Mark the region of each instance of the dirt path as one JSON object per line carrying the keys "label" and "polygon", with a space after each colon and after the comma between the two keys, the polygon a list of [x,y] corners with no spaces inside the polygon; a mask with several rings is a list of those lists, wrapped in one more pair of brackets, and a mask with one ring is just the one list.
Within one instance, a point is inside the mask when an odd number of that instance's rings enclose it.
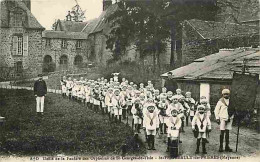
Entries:
{"label": "dirt path", "polygon": [[[207,156],[221,156],[238,157],[236,156],[243,157],[253,157],[260,156],[259,145],[260,141],[260,137],[258,133],[254,130],[249,129],[245,128],[240,128],[239,139],[238,152],[235,152],[236,142],[237,127],[233,127],[233,130],[231,130],[230,137],[230,146],[233,150],[233,152],[221,152],[223,153],[218,152],[219,146],[219,126],[214,122],[212,122],[212,131],[208,140],[209,140],[209,144],[206,145],[207,151]],[[182,135],[181,136],[182,144],[180,144],[180,156],[201,156],[204,154],[201,154],[203,153],[197,155],[195,154],[196,146],[196,140],[193,135],[193,133],[191,128],[191,124],[190,122],[188,126],[185,125],[185,132],[180,134]],[[166,135],[156,135],[155,140],[155,146],[156,150],[147,150],[147,156],[160,157],[169,156],[169,153],[166,152],[167,142],[166,144],[167,139]],[[144,131],[141,131],[140,137],[144,142],[145,140]],[[128,123],[131,125],[132,121],[132,117],[130,115]],[[126,123],[126,121],[122,122]],[[201,149],[199,150],[202,152]]]}
{"label": "dirt path", "polygon": [[[212,131],[210,134],[209,143],[206,147],[208,152],[207,156],[228,156],[237,157],[235,156],[244,157],[260,157],[259,145],[260,143],[260,137],[256,130],[249,129],[244,127],[240,129],[239,139],[238,152],[235,152],[236,142],[237,127],[233,127],[233,129],[230,133],[230,146],[234,151],[230,153],[224,152],[222,153],[218,152],[219,144],[219,126],[214,122],[212,122]],[[196,139],[194,139],[193,134],[191,128],[191,123],[189,123],[189,126],[185,126],[185,133],[181,133],[182,144],[180,144],[180,156],[199,156],[203,154],[195,155],[196,143]],[[163,157],[164,156],[170,156],[166,151],[167,144],[166,143],[167,139],[166,135],[156,135],[155,140],[155,146],[156,150],[147,150],[147,156],[159,157],[159,156]],[[141,133],[139,136],[144,142],[145,140],[144,131],[141,131]],[[129,116],[128,122],[131,127],[132,122],[132,118],[133,117]],[[53,93],[59,93],[61,92],[53,90]],[[27,89],[27,88],[31,90],[30,87],[25,87],[22,89]],[[11,87],[14,89],[19,89],[22,87],[17,88]],[[126,124],[126,119],[122,121]],[[4,87],[4,88],[11,89],[11,88]]]}

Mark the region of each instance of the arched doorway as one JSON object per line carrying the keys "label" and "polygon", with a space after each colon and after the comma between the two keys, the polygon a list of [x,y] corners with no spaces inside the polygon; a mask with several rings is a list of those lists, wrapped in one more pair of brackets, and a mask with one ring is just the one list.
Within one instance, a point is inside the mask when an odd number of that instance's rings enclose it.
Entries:
{"label": "arched doorway", "polygon": [[54,62],[53,61],[51,56],[50,55],[46,55],[45,57],[44,55],[43,62],[43,70],[42,68],[43,72],[51,72],[55,71],[55,67],[56,67]]}
{"label": "arched doorway", "polygon": [[62,69],[66,69],[68,66],[68,59],[67,55],[62,55],[60,58],[60,66]]}
{"label": "arched doorway", "polygon": [[75,56],[74,60],[74,64],[75,66],[79,66],[82,65],[83,61],[83,60],[82,56],[78,55],[76,56]]}
{"label": "arched doorway", "polygon": [[52,57],[50,55],[46,55],[44,58],[44,63],[51,63],[52,61]]}

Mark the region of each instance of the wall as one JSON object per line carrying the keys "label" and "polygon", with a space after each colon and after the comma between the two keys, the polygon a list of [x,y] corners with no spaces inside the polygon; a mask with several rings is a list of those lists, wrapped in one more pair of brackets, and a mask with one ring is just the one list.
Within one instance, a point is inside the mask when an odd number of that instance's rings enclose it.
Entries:
{"label": "wall", "polygon": [[189,81],[184,82],[182,81],[177,81],[178,87],[179,88],[183,91],[181,92],[184,92],[184,94],[188,91],[190,91],[192,94],[192,96],[197,102],[200,97],[200,83],[193,82]]}
{"label": "wall", "polygon": [[[78,49],[76,48],[76,44],[77,40],[69,39],[65,40],[67,41],[67,46],[68,47],[64,48],[61,47],[62,39],[51,39],[51,44],[50,46],[46,45],[46,39],[45,37],[42,41],[43,49],[43,54],[41,58],[41,62],[43,62],[43,60],[46,55],[50,55],[52,58],[52,59],[56,66],[56,70],[73,70],[78,68],[78,67],[74,65],[74,60],[77,55],[78,55],[82,56],[83,60],[83,64],[87,63],[88,61],[88,57],[90,46],[87,40],[82,40],[82,48]],[[68,66],[61,66],[60,63],[60,58],[62,55],[66,55],[68,58]]]}
{"label": "wall", "polygon": [[259,34],[250,35],[246,36],[237,36],[226,38],[216,39],[212,40],[202,39],[199,35],[192,27],[188,25],[184,25],[183,31],[182,48],[182,66],[192,63],[195,60],[199,58],[204,57],[211,54],[218,53],[219,49],[226,48],[233,48],[231,49],[242,47],[258,46],[260,44],[259,39]]}
{"label": "wall", "polygon": [[[42,63],[40,62],[41,54],[42,56],[41,50],[42,46],[41,45],[41,35],[42,31],[41,30],[37,30],[20,28],[1,28],[1,47],[0,54],[3,58],[8,67],[14,67],[14,63],[18,61],[22,61],[23,63],[23,68],[22,77],[33,77],[37,76],[37,74],[41,72],[41,67]],[[12,49],[12,38],[14,34],[19,34],[23,35],[24,43],[27,42],[26,40],[28,37],[28,53],[24,53],[24,55],[22,56],[14,56],[11,51]],[[12,74],[14,78],[15,76],[16,78],[14,70]]]}

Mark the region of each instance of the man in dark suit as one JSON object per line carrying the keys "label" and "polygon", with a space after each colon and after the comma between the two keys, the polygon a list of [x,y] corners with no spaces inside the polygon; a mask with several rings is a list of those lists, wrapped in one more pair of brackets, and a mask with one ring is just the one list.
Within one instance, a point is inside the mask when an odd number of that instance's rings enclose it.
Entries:
{"label": "man in dark suit", "polygon": [[37,115],[43,115],[44,107],[44,100],[47,93],[47,88],[46,83],[43,79],[42,73],[38,75],[39,78],[36,82],[35,80],[34,87],[34,94],[36,98],[36,109]]}
{"label": "man in dark suit", "polygon": [[175,90],[179,88],[178,87],[176,81],[172,79],[173,75],[172,76],[172,72],[168,72],[167,75],[168,73],[168,78],[166,80],[164,84],[164,87],[166,87],[167,91],[172,91],[174,93],[177,91]]}

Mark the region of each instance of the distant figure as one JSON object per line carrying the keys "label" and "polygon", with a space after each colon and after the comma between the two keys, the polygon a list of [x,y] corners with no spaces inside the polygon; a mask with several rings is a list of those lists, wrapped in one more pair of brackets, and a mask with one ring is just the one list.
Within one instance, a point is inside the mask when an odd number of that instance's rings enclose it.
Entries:
{"label": "distant figure", "polygon": [[172,78],[172,75],[173,77],[172,72],[169,72],[167,73],[168,77],[165,82],[164,84],[164,88],[165,86],[168,92],[169,91],[176,92],[176,90],[178,87],[176,81],[175,82]]}
{"label": "distant figure", "polygon": [[38,75],[39,78],[36,82],[35,80],[34,87],[34,94],[36,98],[36,109],[37,115],[43,115],[44,107],[44,99],[47,93],[47,88],[46,83],[43,79],[42,73]]}

